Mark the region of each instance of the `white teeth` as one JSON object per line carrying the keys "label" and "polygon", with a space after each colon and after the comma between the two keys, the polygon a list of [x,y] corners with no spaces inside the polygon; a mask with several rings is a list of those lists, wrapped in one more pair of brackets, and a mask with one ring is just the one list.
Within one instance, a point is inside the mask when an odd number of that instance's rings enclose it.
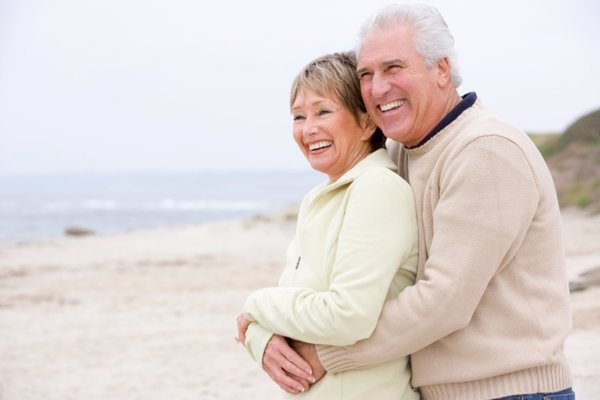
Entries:
{"label": "white teeth", "polygon": [[400,107],[403,103],[403,101],[401,100],[397,100],[386,104],[380,105],[380,107],[381,111],[385,112],[390,110],[394,108]]}
{"label": "white teeth", "polygon": [[309,150],[311,151],[316,150],[327,147],[331,146],[334,143],[331,141],[320,141],[320,142],[309,144]]}

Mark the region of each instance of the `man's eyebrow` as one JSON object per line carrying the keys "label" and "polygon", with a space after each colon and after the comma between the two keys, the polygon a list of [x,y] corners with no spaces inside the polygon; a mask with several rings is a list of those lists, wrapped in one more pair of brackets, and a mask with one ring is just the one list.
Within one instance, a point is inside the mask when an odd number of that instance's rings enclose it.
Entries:
{"label": "man's eyebrow", "polygon": [[[382,63],[383,67],[387,67],[391,65],[397,65],[404,66],[407,64],[406,60],[400,59],[390,59],[392,60],[387,60]],[[365,67],[361,67],[363,68],[358,68],[356,72],[359,76],[363,73],[368,72],[369,68]]]}
{"label": "man's eyebrow", "polygon": [[383,65],[387,66],[394,65],[399,65],[403,66],[407,64],[406,60],[400,59],[394,59],[390,60],[384,61]]}
{"label": "man's eyebrow", "polygon": [[384,62],[384,64],[406,64],[406,61],[400,58],[395,58],[391,60],[389,60]]}

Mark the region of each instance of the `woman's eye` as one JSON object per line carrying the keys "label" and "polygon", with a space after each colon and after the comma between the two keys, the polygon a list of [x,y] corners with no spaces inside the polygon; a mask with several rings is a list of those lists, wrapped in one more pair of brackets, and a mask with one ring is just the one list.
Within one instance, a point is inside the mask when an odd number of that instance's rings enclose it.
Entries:
{"label": "woman's eye", "polygon": [[294,122],[295,121],[303,120],[304,118],[304,116],[302,115],[294,115],[293,118]]}
{"label": "woman's eye", "polygon": [[323,109],[319,110],[317,114],[320,116],[321,116],[331,113],[331,111],[327,109]]}

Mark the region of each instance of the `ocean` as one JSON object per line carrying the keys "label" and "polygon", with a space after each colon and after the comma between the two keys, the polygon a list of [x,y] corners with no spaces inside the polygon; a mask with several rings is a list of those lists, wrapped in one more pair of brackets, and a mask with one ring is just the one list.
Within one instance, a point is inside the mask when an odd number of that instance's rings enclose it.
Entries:
{"label": "ocean", "polygon": [[145,174],[114,174],[108,175],[82,174],[35,176],[0,176],[0,241],[6,242],[42,240],[57,238],[65,235],[65,228],[74,226],[88,229],[100,234],[115,233],[143,229],[194,224],[218,220],[247,217],[263,212],[285,207],[297,203],[310,188],[325,180],[325,176],[311,170],[303,171],[245,171]]}

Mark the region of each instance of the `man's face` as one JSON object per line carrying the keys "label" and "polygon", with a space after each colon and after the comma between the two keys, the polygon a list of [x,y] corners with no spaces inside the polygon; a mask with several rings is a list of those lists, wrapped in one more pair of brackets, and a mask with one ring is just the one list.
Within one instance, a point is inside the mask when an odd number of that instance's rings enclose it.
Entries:
{"label": "man's face", "polygon": [[364,41],[359,53],[357,69],[361,86],[361,92],[369,114],[386,136],[409,147],[417,145],[435,126],[443,116],[439,114],[441,94],[438,65],[427,68],[425,59],[414,49],[412,29],[407,26],[399,26],[383,31],[374,31]]}

